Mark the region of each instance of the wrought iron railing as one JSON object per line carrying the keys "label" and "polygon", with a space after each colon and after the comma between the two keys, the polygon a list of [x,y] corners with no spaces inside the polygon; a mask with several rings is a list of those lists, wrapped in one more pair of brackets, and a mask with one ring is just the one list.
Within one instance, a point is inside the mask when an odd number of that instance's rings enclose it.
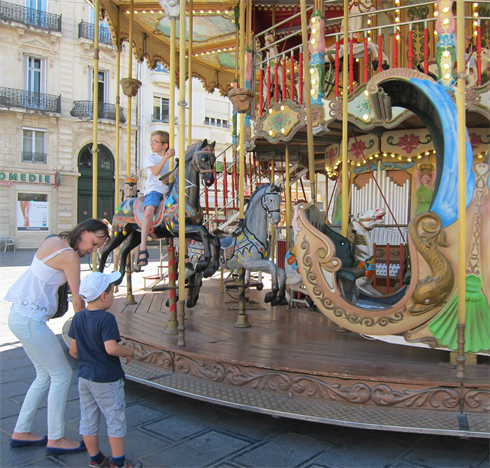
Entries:
{"label": "wrought iron railing", "polygon": [[[79,32],[78,37],[87,39],[94,40],[94,24],[88,22],[82,21],[79,23],[78,28]],[[112,38],[110,30],[107,26],[99,25],[99,42],[106,44],[112,45]]]}
{"label": "wrought iron railing", "polygon": [[[162,116],[157,114],[153,114],[152,117],[152,122],[154,123],[158,122],[159,123],[167,123],[167,125],[170,121],[170,116],[168,115]],[[178,117],[174,117],[175,121],[175,124],[178,124]]]}
{"label": "wrought iron railing", "polygon": [[[74,106],[70,113],[73,116],[82,118],[86,117],[91,118],[93,117],[93,101],[74,101]],[[99,119],[116,120],[116,104],[105,103],[99,102],[98,107],[98,115]],[[120,105],[120,122],[125,124],[126,120],[123,111],[123,109]]]}
{"label": "wrought iron railing", "polygon": [[44,165],[47,161],[47,155],[46,153],[42,153],[32,152],[22,151],[22,161],[25,162],[44,163]]}
{"label": "wrought iron railing", "polygon": [[37,110],[41,111],[61,113],[61,95],[58,96],[16,89],[6,88],[0,87],[0,106],[7,107],[18,107]]}
{"label": "wrought iron railing", "polygon": [[62,32],[62,16],[40,10],[29,8],[24,6],[1,1],[0,2],[0,20],[8,21],[12,21],[51,31],[55,31]]}

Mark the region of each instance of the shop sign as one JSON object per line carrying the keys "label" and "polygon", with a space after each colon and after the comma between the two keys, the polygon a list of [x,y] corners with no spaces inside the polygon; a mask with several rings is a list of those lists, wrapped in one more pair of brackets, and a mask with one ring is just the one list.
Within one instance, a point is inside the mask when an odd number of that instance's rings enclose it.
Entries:
{"label": "shop sign", "polygon": [[[10,186],[15,182],[26,182],[43,183],[54,184],[54,175],[38,174],[27,173],[9,172],[0,172],[0,182],[11,182]],[[5,183],[1,185],[6,185]]]}

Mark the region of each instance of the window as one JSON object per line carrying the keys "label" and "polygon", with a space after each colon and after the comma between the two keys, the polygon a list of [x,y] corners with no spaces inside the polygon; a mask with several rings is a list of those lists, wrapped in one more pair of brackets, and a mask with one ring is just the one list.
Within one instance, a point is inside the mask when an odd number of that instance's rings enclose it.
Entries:
{"label": "window", "polygon": [[26,2],[26,6],[29,8],[46,12],[46,0],[27,0]]}
{"label": "window", "polygon": [[156,67],[155,70],[155,71],[165,73],[169,73],[168,69],[160,62],[158,62]]}
{"label": "window", "polygon": [[30,92],[41,93],[45,93],[46,89],[45,82],[46,84],[45,73],[45,59],[37,57],[30,56],[26,56],[26,66],[25,85],[25,89]]}
{"label": "window", "polygon": [[169,122],[169,99],[161,97],[154,96],[153,101],[153,116],[152,120],[162,122]]}
{"label": "window", "polygon": [[46,147],[46,130],[30,129],[23,129],[23,139],[22,162],[29,162],[46,164],[47,160]]}
{"label": "window", "polygon": [[204,125],[207,125],[219,127],[228,128],[228,120],[219,119],[217,118],[205,117],[204,121]]}
{"label": "window", "polygon": [[[108,102],[108,95],[107,76],[107,72],[99,70],[98,75],[98,102],[101,103]],[[91,76],[89,94],[89,100],[92,101],[93,99],[93,74],[94,72],[92,67],[90,75]]]}

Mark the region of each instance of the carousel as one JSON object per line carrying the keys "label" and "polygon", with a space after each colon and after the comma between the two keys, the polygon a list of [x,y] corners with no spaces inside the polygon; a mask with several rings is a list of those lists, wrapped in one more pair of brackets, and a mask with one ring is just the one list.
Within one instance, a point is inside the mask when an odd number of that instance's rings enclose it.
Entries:
{"label": "carousel", "polygon": [[[168,276],[160,290],[132,291],[129,254],[141,241],[142,199],[130,197],[116,209],[111,239],[101,259],[100,272],[109,253],[122,245],[120,268],[127,277],[127,293],[119,295],[112,309],[126,345],[135,349],[135,358],[125,369],[128,378],[154,387],[210,402],[278,416],[353,427],[471,437],[490,437],[490,201],[489,184],[490,162],[490,6],[488,2],[383,0],[259,1],[96,0],[94,6],[111,27],[115,46],[129,41],[130,60],[146,60],[151,68],[162,62],[170,71],[171,84],[179,87],[179,102],[170,101],[170,113],[179,117],[179,166],[171,167],[172,191],[154,217],[151,236],[168,239]],[[209,92],[218,89],[233,102],[233,161],[217,162],[213,142],[192,140],[192,130],[184,127],[186,107],[192,113],[192,95],[185,97],[185,79],[197,76]],[[128,100],[137,95],[139,82],[130,76],[120,80]],[[270,275],[270,289],[251,281],[249,272]],[[184,251],[186,237],[191,239],[192,268],[185,267]],[[235,271],[237,279],[231,286],[223,283],[223,271]],[[208,191],[219,184],[224,194],[219,202]],[[328,196],[321,207],[318,196],[323,188]],[[170,133],[171,148],[176,134],[171,122]],[[325,176],[325,187],[320,187],[318,174]],[[233,302],[225,289],[237,291]],[[230,217],[239,222],[231,229]]]}

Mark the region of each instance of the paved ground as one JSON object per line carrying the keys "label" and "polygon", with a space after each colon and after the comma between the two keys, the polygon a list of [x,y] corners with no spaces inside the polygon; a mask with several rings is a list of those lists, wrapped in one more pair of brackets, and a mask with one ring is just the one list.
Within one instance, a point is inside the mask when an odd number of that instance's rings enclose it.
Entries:
{"label": "paved ground", "polygon": [[[142,460],[145,467],[190,468],[210,467],[229,468],[327,468],[490,468],[489,440],[460,438],[363,430],[276,418],[213,405],[156,390],[127,381],[126,392],[128,432],[126,453],[130,458]],[[34,369],[17,340],[10,332],[7,326],[9,304],[0,301],[0,466],[4,468],[23,467],[68,467],[75,468],[89,466],[87,453],[66,456],[46,457],[44,448],[30,448],[10,449],[9,441],[23,398],[34,376]],[[4,296],[8,288],[31,262],[33,252],[0,252],[0,298]],[[66,414],[67,437],[78,438],[79,413],[75,371],[69,392]],[[135,288],[142,286],[142,277],[157,271],[158,250],[154,249],[150,253],[152,261],[143,274],[133,275]],[[45,400],[35,419],[33,430],[43,435],[47,432]],[[103,422],[101,428],[101,448],[107,454],[111,453]],[[59,334],[65,318],[50,321],[51,328]],[[88,267],[82,264],[82,274],[88,274]],[[68,356],[75,370],[76,362]]]}

